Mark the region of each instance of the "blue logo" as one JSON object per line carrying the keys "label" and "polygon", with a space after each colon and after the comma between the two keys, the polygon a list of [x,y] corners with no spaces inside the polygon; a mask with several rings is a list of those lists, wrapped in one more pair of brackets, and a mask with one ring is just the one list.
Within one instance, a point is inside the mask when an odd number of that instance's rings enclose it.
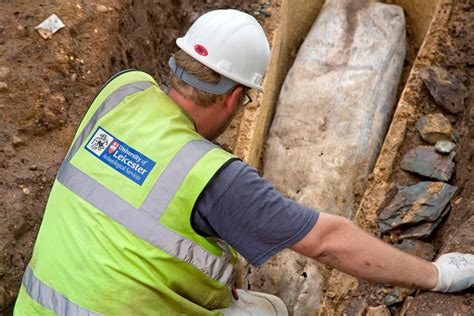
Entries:
{"label": "blue logo", "polygon": [[155,165],[154,161],[132,148],[103,129],[99,127],[98,128],[84,148],[105,163],[131,180],[140,185],[142,185],[145,180]]}

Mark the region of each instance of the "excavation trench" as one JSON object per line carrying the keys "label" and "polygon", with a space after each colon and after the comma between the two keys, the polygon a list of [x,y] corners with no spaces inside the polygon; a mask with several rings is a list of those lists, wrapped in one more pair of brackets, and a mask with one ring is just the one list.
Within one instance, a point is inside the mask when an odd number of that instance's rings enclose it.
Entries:
{"label": "excavation trench", "polygon": [[[320,310],[321,302],[329,299],[323,298],[325,285],[331,273],[328,269],[290,251],[286,251],[279,254],[262,267],[254,268],[242,262],[240,278],[240,285],[249,289],[268,292],[278,295],[285,301],[290,313],[297,315],[310,314]],[[438,15],[438,21],[442,12],[438,2],[432,1],[389,1],[389,3],[401,6],[404,10],[406,16],[407,34],[407,49],[405,63],[399,88],[399,95],[406,95],[405,83],[413,80],[412,67],[423,43],[437,11],[441,11]],[[279,42],[279,32],[292,34],[293,41],[298,35],[303,39],[305,35],[303,30],[291,32],[291,27],[298,25],[301,17],[309,13],[318,15],[324,1],[312,2],[313,8],[305,8],[291,1],[282,4],[282,13],[287,19],[281,19],[273,47],[279,47],[285,52],[285,41]],[[247,149],[238,153],[250,162],[264,170],[272,168],[259,165],[261,155],[260,151],[265,141],[265,132],[263,136],[255,133],[249,145],[244,142],[237,142],[236,150]],[[273,50],[272,63],[264,86],[267,91],[279,91],[281,81],[273,65],[279,65],[283,63],[276,61],[282,56]],[[346,199],[353,199],[353,209],[357,210],[359,203],[363,200],[369,177],[367,173],[357,184],[353,192],[347,192]],[[268,178],[273,180],[279,190],[288,194],[290,198],[296,198],[299,192],[299,188],[287,188],[289,179],[280,179],[285,170],[281,170],[278,174],[263,174]],[[363,210],[364,216],[359,211],[355,217],[360,225],[367,230],[369,227],[368,223],[372,223],[382,201],[370,201],[378,206]],[[383,148],[387,148],[395,141],[401,143],[403,139],[402,135],[393,135],[395,131],[400,132],[400,110],[395,110],[395,120],[390,123],[392,134],[389,134],[389,142],[384,143]],[[257,115],[254,125],[263,124],[263,131],[267,130],[269,116],[273,109],[276,99],[268,100],[268,96],[264,95],[260,103],[272,102],[261,118]],[[385,164],[390,161],[393,165],[398,152],[395,150],[385,155],[381,163]],[[319,195],[324,194],[324,188],[317,190],[312,194]],[[296,181],[300,182],[305,175],[303,170]],[[276,163],[271,159],[262,159],[267,163]],[[422,112],[412,113],[413,120]],[[407,139],[405,143],[415,143],[414,139]],[[274,153],[272,158],[285,160],[286,156],[276,158]],[[282,165],[291,165],[292,161],[282,162]],[[334,312],[334,309],[325,309],[324,313]],[[335,285],[332,293],[337,293],[339,289]],[[381,148],[374,148],[376,157]],[[278,135],[278,130],[273,129],[273,135]],[[245,114],[242,123],[247,124]],[[307,131],[315,132],[309,126]],[[318,124],[316,116],[313,123]],[[285,4],[293,10],[287,10]],[[316,209],[316,205],[307,205]],[[349,17],[348,22],[355,21]],[[360,295],[369,294],[362,291]],[[376,163],[373,159],[371,167]],[[296,196],[292,196],[292,192],[296,192]],[[407,101],[403,99],[396,103]],[[286,89],[293,89],[290,85]],[[338,309],[339,313],[345,309]],[[349,15],[357,13],[348,12]],[[353,1],[357,4],[361,1]],[[349,212],[345,216],[351,216]],[[307,93],[317,93],[313,91]],[[273,81],[276,76],[277,80]]]}
{"label": "excavation trench", "polygon": [[[6,174],[1,184],[1,192],[5,197],[1,210],[4,221],[0,225],[0,308],[6,312],[10,311],[20,283],[22,273],[29,259],[50,188],[59,165],[66,152],[75,130],[92,97],[106,79],[119,70],[133,68],[144,70],[154,76],[162,87],[166,90],[168,69],[166,65],[169,55],[177,49],[174,42],[200,14],[215,8],[238,8],[253,14],[263,25],[271,44],[271,58],[264,84],[265,93],[252,93],[253,102],[239,113],[228,130],[216,141],[261,171],[266,136],[282,84],[300,46],[325,1],[279,0],[267,2],[217,0],[198,2],[184,1],[142,1],[110,2],[108,12],[98,12],[95,4],[86,1],[81,5],[64,4],[60,0],[24,14],[17,7],[27,7],[27,2],[6,7],[0,15],[2,22],[23,26],[2,31],[14,53],[7,53],[4,46],[0,46],[0,61],[6,65],[21,64],[22,68],[9,79],[7,92],[0,92],[6,125],[1,129],[6,141],[0,152]],[[409,85],[418,72],[411,67],[418,62],[417,55],[427,60],[428,49],[426,36],[435,16],[440,25],[447,22],[446,11],[452,4],[447,0],[394,0],[385,2],[399,5],[404,9],[407,25],[407,53],[399,91],[401,96],[384,143],[371,180],[362,184],[354,197],[354,210],[361,202],[365,207],[357,212],[354,219],[363,229],[372,230],[376,213],[392,180],[391,175],[407,130],[421,111],[407,107]],[[277,276],[272,280],[265,277],[265,265],[258,269],[248,266],[243,259],[239,261],[238,286],[255,290],[262,290],[282,296],[287,302],[290,312],[294,312],[294,302],[287,297],[300,298],[301,291],[306,291],[304,314],[320,310],[323,294],[320,290],[312,292],[312,287],[305,288],[305,282],[311,275],[304,263],[292,268],[298,283],[291,289],[282,289]],[[47,42],[42,42],[32,28],[45,16],[45,11],[55,12],[66,20],[67,27]],[[278,259],[269,264],[281,266],[280,273],[285,273],[284,266]],[[322,269],[324,278],[328,279],[331,271]],[[336,291],[340,290],[336,285],[330,284]]]}

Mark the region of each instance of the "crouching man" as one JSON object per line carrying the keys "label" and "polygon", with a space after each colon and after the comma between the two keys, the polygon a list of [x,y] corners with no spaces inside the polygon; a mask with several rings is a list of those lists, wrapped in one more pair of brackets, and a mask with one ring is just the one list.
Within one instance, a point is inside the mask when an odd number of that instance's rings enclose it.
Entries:
{"label": "crouching man", "polygon": [[269,56],[269,45],[261,27],[251,15],[233,10],[216,10],[201,16],[177,43],[180,48],[168,62],[172,71],[168,95],[162,92],[153,78],[143,72],[134,70],[123,72],[109,80],[95,98],[79,127],[53,186],[31,260],[26,269],[14,311],[15,315],[92,315],[96,314],[113,315],[214,315],[218,314],[285,315],[288,311],[276,296],[232,289],[238,252],[254,265],[260,265],[282,249],[288,248],[358,277],[377,282],[437,291],[459,291],[474,284],[474,259],[472,255],[452,253],[442,256],[434,264],[396,250],[364,232],[347,219],[315,211],[284,198],[248,165],[210,142],[224,130],[240,107],[249,101],[247,89],[260,89]]}

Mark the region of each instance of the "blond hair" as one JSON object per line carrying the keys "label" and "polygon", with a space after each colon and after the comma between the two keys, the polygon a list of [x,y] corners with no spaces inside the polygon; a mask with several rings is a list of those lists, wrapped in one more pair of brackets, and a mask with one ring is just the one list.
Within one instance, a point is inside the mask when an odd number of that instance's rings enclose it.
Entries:
{"label": "blond hair", "polygon": [[[216,84],[219,82],[221,77],[218,73],[196,60],[180,49],[174,55],[176,65],[182,68],[187,72],[197,77],[198,79],[207,83]],[[195,88],[176,77],[172,71],[169,77],[170,87],[178,91],[180,94],[189,99],[199,106],[207,106],[222,100],[225,96],[225,94],[221,95],[214,94]]]}

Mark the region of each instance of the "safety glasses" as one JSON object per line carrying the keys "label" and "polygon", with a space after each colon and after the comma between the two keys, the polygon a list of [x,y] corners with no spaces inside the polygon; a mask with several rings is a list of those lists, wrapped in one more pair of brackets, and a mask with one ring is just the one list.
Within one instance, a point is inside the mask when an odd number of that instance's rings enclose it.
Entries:
{"label": "safety glasses", "polygon": [[252,102],[252,100],[248,93],[249,92],[245,92],[242,104],[242,106],[245,106]]}

